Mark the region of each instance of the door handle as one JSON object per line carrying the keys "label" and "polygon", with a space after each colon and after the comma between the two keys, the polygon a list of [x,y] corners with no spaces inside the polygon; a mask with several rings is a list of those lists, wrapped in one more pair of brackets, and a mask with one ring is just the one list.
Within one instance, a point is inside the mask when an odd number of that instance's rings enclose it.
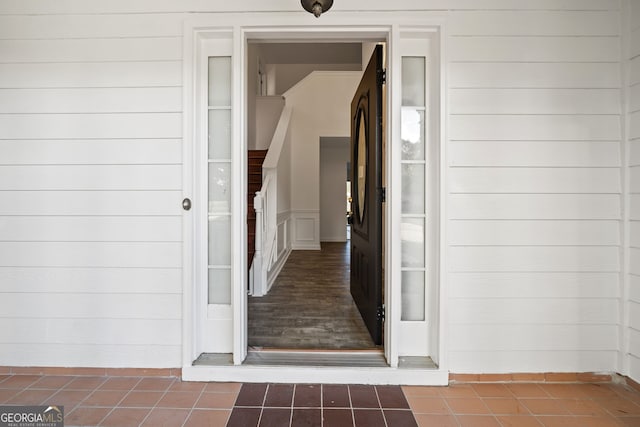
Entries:
{"label": "door handle", "polygon": [[192,205],[192,203],[190,199],[189,198],[185,198],[182,202],[182,207],[185,211],[189,211],[191,209]]}

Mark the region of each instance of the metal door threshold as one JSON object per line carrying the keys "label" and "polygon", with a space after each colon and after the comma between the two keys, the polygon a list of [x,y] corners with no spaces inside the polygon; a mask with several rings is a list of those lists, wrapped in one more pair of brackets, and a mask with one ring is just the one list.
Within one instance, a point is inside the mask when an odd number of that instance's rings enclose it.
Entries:
{"label": "metal door threshold", "polygon": [[283,349],[250,349],[243,365],[254,366],[293,366],[316,367],[388,367],[384,354],[382,350],[341,350],[337,351],[315,350]]}

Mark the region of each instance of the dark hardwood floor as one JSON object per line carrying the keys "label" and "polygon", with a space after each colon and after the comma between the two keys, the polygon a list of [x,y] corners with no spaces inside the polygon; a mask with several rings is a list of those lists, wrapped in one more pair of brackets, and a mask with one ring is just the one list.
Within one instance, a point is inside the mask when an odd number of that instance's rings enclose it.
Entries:
{"label": "dark hardwood floor", "polygon": [[249,345],[253,347],[299,349],[376,349],[349,292],[349,272],[350,256],[348,243],[322,243],[322,251],[293,251],[269,293],[263,297],[249,297]]}

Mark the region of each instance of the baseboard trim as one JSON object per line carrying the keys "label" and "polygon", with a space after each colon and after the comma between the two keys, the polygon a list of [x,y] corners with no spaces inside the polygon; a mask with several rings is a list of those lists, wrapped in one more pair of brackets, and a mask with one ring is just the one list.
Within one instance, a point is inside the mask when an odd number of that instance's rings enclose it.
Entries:
{"label": "baseboard trim", "polygon": [[105,368],[83,367],[26,367],[0,366],[0,374],[5,375],[46,375],[79,376],[99,376],[122,377],[140,376],[149,377],[163,377],[182,378],[182,368]]}
{"label": "baseboard trim", "polygon": [[280,256],[279,260],[277,261],[269,275],[267,282],[267,287],[265,295],[270,291],[278,276],[286,263],[286,262],[292,251],[291,249],[287,249],[284,254],[285,255]]}
{"label": "baseboard trim", "polygon": [[[613,373],[592,372],[576,373],[526,373],[490,374],[448,373],[449,384],[464,383],[608,383],[620,381],[640,392],[640,384],[629,377]],[[187,381],[191,380],[199,381],[203,379],[184,378],[182,368],[106,368],[84,367],[30,367],[0,366],[0,375],[55,375],[127,377],[136,376],[181,378]],[[242,381],[252,382],[243,377]],[[225,380],[230,381],[230,377],[226,376]]]}
{"label": "baseboard trim", "polygon": [[624,376],[623,378],[625,383],[630,387],[639,392],[640,392],[640,383],[637,382],[629,377]]}
{"label": "baseboard trim", "polygon": [[576,373],[553,373],[518,373],[496,374],[465,374],[449,373],[449,379],[450,383],[495,383],[499,382],[510,383],[524,382],[529,383],[603,383],[612,382],[615,374],[611,373],[598,373],[594,372]]}

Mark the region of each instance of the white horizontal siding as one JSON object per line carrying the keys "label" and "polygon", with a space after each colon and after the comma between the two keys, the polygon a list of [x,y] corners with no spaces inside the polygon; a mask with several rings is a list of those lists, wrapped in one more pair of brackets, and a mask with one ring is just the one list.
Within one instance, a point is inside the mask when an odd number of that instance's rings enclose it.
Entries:
{"label": "white horizontal siding", "polygon": [[640,81],[640,57],[636,57],[631,60],[630,70],[630,74],[629,81],[630,79],[630,84],[635,85],[639,83]]}
{"label": "white horizontal siding", "polygon": [[0,63],[30,63],[53,62],[77,62],[138,61],[174,61],[182,59],[182,39],[178,37],[148,38],[71,39],[17,40],[0,40]]}
{"label": "white horizontal siding", "polygon": [[602,12],[545,10],[455,11],[450,13],[448,120],[448,196],[447,259],[451,314],[449,343],[452,372],[586,371],[615,370],[619,322],[620,222],[622,214],[621,150],[621,50],[618,5],[612,3]]}
{"label": "white horizontal siding", "polygon": [[126,294],[135,293],[150,295],[159,294],[182,294],[182,288],[181,279],[183,270],[176,268],[149,268],[131,267],[127,268],[117,267],[106,268],[102,267],[78,267],[68,268],[60,267],[52,268],[0,267],[0,281],[3,285],[3,292],[12,293],[21,292],[36,295],[43,293],[50,295],[54,293],[71,294],[85,294],[89,293],[104,294],[119,294],[126,300]]}
{"label": "white horizontal siding", "polygon": [[635,111],[629,115],[629,138],[633,140],[640,139],[640,111]]}
{"label": "white horizontal siding", "polygon": [[640,303],[633,301],[631,301],[629,305],[629,319],[631,326],[632,324],[632,329],[636,330],[636,331],[640,332],[640,329],[633,325],[640,325]]}
{"label": "white horizontal siding", "polygon": [[58,216],[0,216],[0,241],[66,241],[137,242],[182,242],[182,221],[180,216],[160,216],[150,217],[120,216],[116,217]]}
{"label": "white horizontal siding", "polygon": [[[0,350],[4,364],[10,366],[24,366],[26,362],[31,366],[52,366],[129,368],[133,367],[152,368],[164,368],[178,366],[182,350],[180,344],[165,344],[169,338],[165,337],[162,342],[153,344],[138,344],[134,345],[122,344],[95,344],[91,343],[57,344],[29,343],[30,344],[0,343]],[[46,321],[43,320],[41,328],[46,328]]]}
{"label": "white horizontal siding", "polygon": [[631,165],[629,168],[629,173],[630,183],[629,190],[631,194],[640,194],[640,165]]}
{"label": "white horizontal siding", "polygon": [[[182,15],[81,16],[77,15],[37,15],[1,17],[0,44],[0,130],[1,175],[5,183],[0,210],[2,266],[0,276],[7,285],[1,304],[5,324],[21,319],[18,327],[3,335],[3,351],[11,364],[83,366],[135,366],[162,367],[179,365],[181,334],[181,224],[179,202],[181,197]],[[36,354],[39,347],[46,357]]]}
{"label": "white horizontal siding", "polygon": [[182,199],[182,191],[81,191],[74,190],[62,191],[31,191],[6,191],[0,192],[0,215],[67,215],[71,216],[82,215],[98,216],[115,215],[150,216],[182,215],[181,203]]}
{"label": "white horizontal siding", "polygon": [[[621,196],[612,194],[451,194],[448,201],[449,219],[512,219],[517,220],[546,219],[555,220],[572,219],[620,219],[621,213]],[[640,208],[640,196],[634,199],[636,205]]]}
{"label": "white horizontal siding", "polygon": [[[638,242],[632,242],[631,247],[629,251],[630,253],[629,258],[630,256],[629,264],[630,262],[630,273],[635,276],[640,276],[640,245],[636,246]],[[640,325],[640,321],[636,324]]]}
{"label": "white horizontal siding", "polygon": [[[449,249],[448,254],[450,258],[449,263],[451,271],[458,272],[564,272],[616,272],[620,270],[619,248],[604,246],[549,246],[545,247],[535,246],[454,246]],[[638,250],[637,259],[640,264],[640,250]]]}
{"label": "white horizontal siding", "polygon": [[[181,320],[181,314],[180,295],[172,294],[158,294],[154,295],[140,294],[120,294],[114,292],[107,294],[90,293],[80,294],[45,293],[36,295],[28,293],[5,293],[0,304],[0,325],[8,318],[47,319],[80,319],[90,321],[94,319],[137,319],[152,320]],[[114,306],[118,307],[117,311],[112,310]]]}
{"label": "white horizontal siding", "polygon": [[541,140],[554,141],[558,140],[579,141],[611,141],[620,139],[620,123],[619,116],[612,115],[475,115],[452,115],[450,119],[450,140]]}
{"label": "white horizontal siding", "polygon": [[[267,3],[255,0],[249,0],[241,2],[231,2],[192,0],[177,2],[170,0],[145,0],[133,2],[126,0],[114,0],[106,4],[88,4],[82,0],[61,0],[51,4],[46,0],[37,0],[26,3],[20,0],[5,0],[0,7],[0,14],[24,14],[107,13],[154,13],[190,11],[195,12],[239,12],[300,11],[300,6],[287,0],[273,0]],[[365,7],[358,3],[346,2],[334,5],[331,11],[408,10],[440,10],[444,11],[460,9],[481,10],[560,10],[581,11],[588,10],[603,11],[617,9],[619,5],[608,0],[538,0],[534,2],[523,2],[519,0],[422,0],[418,3],[412,0],[398,0],[391,2],[380,0],[370,0]]]}
{"label": "white horizontal siding", "polygon": [[640,84],[636,84],[633,86],[631,86],[629,94],[629,110],[633,112],[640,111]]}
{"label": "white horizontal siding", "polygon": [[455,36],[516,36],[617,36],[619,31],[619,14],[615,11],[512,11],[455,11],[450,14],[449,33]]}
{"label": "white horizontal siding", "polygon": [[530,298],[490,299],[478,299],[462,298],[455,301],[456,309],[451,319],[451,324],[495,324],[528,325],[589,324],[599,325],[609,323],[611,319],[619,317],[619,301],[615,299],[563,299],[555,298],[551,299],[537,298],[533,302]]}
{"label": "white horizontal siding", "polygon": [[640,195],[636,194],[631,194],[629,198],[630,200],[630,220],[640,220]]}
{"label": "white horizontal siding", "polygon": [[[454,141],[448,145],[448,158],[451,166],[491,167],[620,167],[620,143],[611,141],[604,142],[586,141]],[[637,151],[640,157],[640,147]]]}
{"label": "white horizontal siding", "polygon": [[630,10],[626,10],[629,14],[629,18],[630,26],[632,30],[635,29],[640,28],[640,8],[637,3],[636,3],[632,1],[630,3]]}
{"label": "white horizontal siding", "polygon": [[638,56],[640,56],[640,27],[636,27],[631,30],[630,41],[630,58],[634,58]]}
{"label": "white horizontal siding", "polygon": [[33,113],[120,113],[170,112],[181,113],[182,91],[179,87],[151,88],[78,88],[56,89],[0,89],[0,114]]}
{"label": "white horizontal siding", "polygon": [[582,88],[589,89],[620,88],[621,83],[619,64],[615,63],[519,63],[515,62],[501,63],[492,63],[454,62],[449,65],[449,84],[451,88]]}
{"label": "white horizontal siding", "polygon": [[[533,221],[527,220],[506,221],[502,220],[465,220],[451,222],[450,231],[448,235],[450,244],[458,246],[463,245],[476,245],[480,246],[489,245],[560,245],[565,246],[602,245],[615,246],[620,244],[620,226],[618,221],[560,220]],[[640,238],[640,226],[637,231]]]}
{"label": "white horizontal siding", "polygon": [[620,91],[616,89],[531,89],[497,88],[489,89],[481,88],[479,89],[454,89],[450,90],[451,114],[559,114],[621,114]]}
{"label": "white horizontal siding", "polygon": [[629,293],[627,301],[628,312],[628,326],[627,331],[629,339],[627,351],[629,367],[628,375],[636,381],[640,381],[640,268],[637,263],[640,262],[640,200],[640,175],[639,171],[640,159],[640,117],[638,113],[640,109],[640,5],[636,2],[629,2],[630,10],[629,25],[630,23],[629,50],[626,54],[629,75],[628,90],[627,94],[628,104],[626,119],[628,123],[629,135],[628,139],[629,149],[629,157],[627,163],[627,174],[629,178],[629,202],[630,206],[628,232],[628,251],[629,260],[628,273]]}
{"label": "white horizontal siding", "polygon": [[455,324],[450,326],[452,342],[451,351],[534,351],[618,351],[618,325],[537,325],[533,326],[508,324],[498,325],[469,324],[461,325]]}
{"label": "white horizontal siding", "polygon": [[640,140],[629,141],[629,165],[640,165]]}
{"label": "white horizontal siding", "polygon": [[[10,331],[0,325],[1,364],[164,367],[181,365],[181,240],[182,28],[184,19],[211,12],[304,12],[291,0],[223,2],[156,0],[93,2],[81,0],[6,0],[0,3],[0,166],[0,279],[6,311],[0,322],[21,324]],[[403,0],[393,1],[373,0],[365,6],[357,2],[336,2],[331,14],[369,10],[433,10],[447,22],[447,90],[449,170],[445,171],[452,193],[446,196],[448,221],[452,319],[457,319],[446,339],[452,351],[449,366],[453,372],[612,370],[617,347],[616,310],[610,302],[619,296],[618,221],[621,215],[620,176],[620,74],[619,2],[611,0]],[[27,320],[14,311],[23,301],[38,302]],[[640,81],[640,65],[631,65],[631,78]],[[486,324],[474,325],[469,317],[485,316]],[[498,302],[506,300],[515,304],[505,310]],[[527,324],[510,325],[527,314]],[[599,298],[607,307],[594,313]],[[59,308],[43,306],[51,297]],[[543,316],[550,309],[555,325]],[[47,327],[56,331],[46,336]]]}
{"label": "white horizontal siding", "polygon": [[182,13],[172,14],[157,14],[141,14],[119,15],[115,14],[103,15],[98,14],[48,15],[34,15],[0,16],[0,39],[11,40],[19,39],[23,40],[97,38],[124,38],[147,37],[181,37],[183,30],[183,21],[187,15]]}
{"label": "white horizontal siding", "polygon": [[451,298],[471,298],[518,299],[527,298],[533,300],[539,298],[556,299],[568,299],[577,303],[579,298],[605,299],[620,298],[620,290],[617,284],[617,273],[588,272],[465,272],[463,273],[450,273],[449,293]]}
{"label": "white horizontal siding", "polygon": [[[640,331],[636,329],[632,328],[629,332],[629,353],[634,356],[640,354]],[[631,304],[632,308],[635,305]]]}
{"label": "white horizontal siding", "polygon": [[18,165],[0,166],[0,191],[5,190],[179,190],[181,181],[181,167],[177,165],[36,165],[32,166]]}
{"label": "white horizontal siding", "polygon": [[620,45],[618,37],[494,37],[490,36],[480,37],[464,36],[466,37],[452,37],[450,41],[450,60],[457,62],[617,62],[620,58]]}
{"label": "white horizontal siding", "polygon": [[0,140],[0,165],[54,165],[58,164],[71,165],[115,165],[138,164],[146,165],[159,164],[181,164],[182,156],[182,141],[178,139],[59,139],[55,140]]}
{"label": "white horizontal siding", "polygon": [[[0,318],[0,327],[10,329],[8,341],[14,344],[32,344],[36,343],[51,344],[73,344],[81,342],[86,342],[96,345],[153,345],[164,340],[168,337],[174,337],[179,336],[181,321],[158,319],[153,320],[125,319],[48,319],[46,329],[41,319],[31,318],[33,319],[22,319],[20,323],[11,325],[10,320]],[[180,342],[170,341],[165,344],[179,346]]]}
{"label": "white horizontal siding", "polygon": [[0,266],[5,267],[130,267],[157,268],[181,268],[181,243],[167,242],[6,242],[0,242]]}
{"label": "white horizontal siding", "polygon": [[450,188],[450,193],[590,193],[620,193],[620,174],[618,168],[471,168],[455,168],[450,170],[451,183]]}
{"label": "white horizontal siding", "polygon": [[[576,359],[576,351],[560,351],[556,350],[542,351],[531,350],[515,351],[474,351],[474,358],[471,360],[467,351],[452,351],[450,355],[450,363],[454,364],[457,368],[456,372],[465,373],[514,373],[514,366],[524,365],[528,367],[528,372],[535,372],[544,373],[549,372],[549,367],[553,367],[559,372],[609,372],[611,366],[615,366],[619,354],[617,350],[599,351],[579,351],[580,357]],[[518,360],[517,365],[511,361]]]}
{"label": "white horizontal siding", "polygon": [[182,61],[165,61],[143,62],[138,60],[129,62],[107,62],[93,63],[89,62],[59,63],[29,63],[7,64],[0,63],[0,88],[128,88],[151,87],[180,87],[182,83]]}
{"label": "white horizontal siding", "polygon": [[630,283],[629,297],[628,300],[633,302],[640,303],[640,276],[634,275],[630,275],[629,279]]}
{"label": "white horizontal siding", "polygon": [[0,114],[0,139],[58,139],[117,138],[181,138],[182,118],[180,113],[114,113],[110,114]]}

